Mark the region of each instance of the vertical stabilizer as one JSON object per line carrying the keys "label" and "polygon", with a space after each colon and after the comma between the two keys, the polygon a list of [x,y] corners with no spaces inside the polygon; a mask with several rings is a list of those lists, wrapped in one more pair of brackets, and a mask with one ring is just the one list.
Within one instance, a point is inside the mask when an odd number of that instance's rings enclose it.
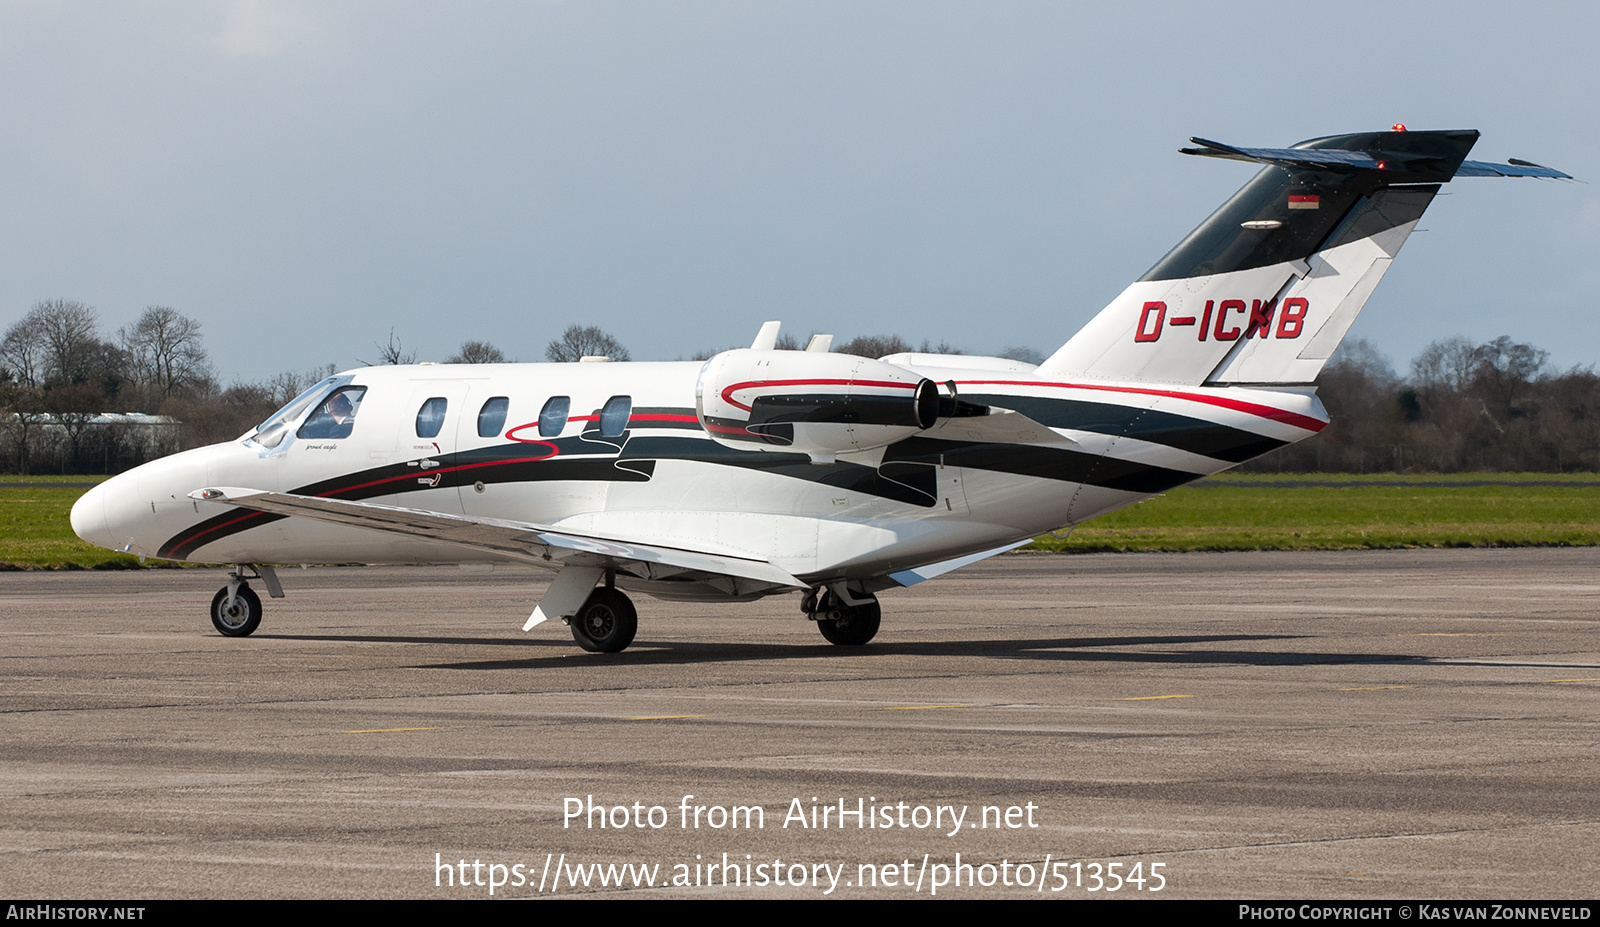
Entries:
{"label": "vertical stabilizer", "polygon": [[1479,135],[1475,130],[1365,133],[1310,140],[1288,149],[1238,148],[1196,139],[1200,147],[1184,153],[1264,163],[1261,171],[1149,271],[1129,287],[1038,369],[1041,375],[1184,384],[1304,384],[1312,381],[1335,349],[1441,185],[1455,175]]}

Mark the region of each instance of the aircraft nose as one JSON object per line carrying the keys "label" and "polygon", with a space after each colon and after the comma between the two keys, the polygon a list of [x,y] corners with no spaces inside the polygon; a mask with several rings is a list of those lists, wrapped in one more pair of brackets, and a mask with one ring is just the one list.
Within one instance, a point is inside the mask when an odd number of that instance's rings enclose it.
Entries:
{"label": "aircraft nose", "polygon": [[82,540],[97,546],[114,549],[118,546],[113,540],[106,518],[106,500],[110,492],[109,481],[94,486],[74,503],[70,515],[70,522],[73,530]]}

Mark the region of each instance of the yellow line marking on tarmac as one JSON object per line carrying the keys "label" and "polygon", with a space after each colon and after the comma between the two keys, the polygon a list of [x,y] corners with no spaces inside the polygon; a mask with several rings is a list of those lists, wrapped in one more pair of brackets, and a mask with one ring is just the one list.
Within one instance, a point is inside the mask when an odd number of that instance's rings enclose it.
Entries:
{"label": "yellow line marking on tarmac", "polygon": [[1556,679],[1547,680],[1547,682],[1557,683],[1560,682],[1587,682],[1600,681],[1600,677],[1591,677],[1587,678],[1578,678]]}
{"label": "yellow line marking on tarmac", "polygon": [[686,715],[643,716],[621,719],[631,721],[658,720],[692,719],[709,717],[708,715],[700,714],[690,714]]}
{"label": "yellow line marking on tarmac", "polygon": [[1365,691],[1395,689],[1409,689],[1417,687],[1410,685],[1389,685],[1385,686],[1377,686],[1340,688],[1335,691]]}
{"label": "yellow line marking on tarmac", "polygon": [[1392,635],[1401,637],[1420,636],[1455,637],[1498,636],[1505,636],[1499,633],[1451,632],[1419,632]]}
{"label": "yellow line marking on tarmac", "polygon": [[886,711],[915,710],[940,709],[949,709],[974,707],[970,705],[960,704],[951,704],[947,705],[933,705],[899,706],[887,707],[880,709]]}
{"label": "yellow line marking on tarmac", "polygon": [[353,734],[420,731],[440,730],[440,727],[401,727],[403,728],[349,730],[340,733]]}
{"label": "yellow line marking on tarmac", "polygon": [[1114,699],[1123,701],[1144,700],[1151,700],[1172,699],[1196,697],[1197,696],[1186,694],[1175,694],[1171,695],[1165,695],[1138,697],[1133,697]]}

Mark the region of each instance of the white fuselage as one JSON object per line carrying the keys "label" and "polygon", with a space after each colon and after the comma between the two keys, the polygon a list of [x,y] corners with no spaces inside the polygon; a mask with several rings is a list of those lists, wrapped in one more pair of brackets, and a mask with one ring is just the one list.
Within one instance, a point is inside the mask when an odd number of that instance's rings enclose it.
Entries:
{"label": "white fuselage", "polygon": [[[304,412],[274,448],[249,437],[161,459],[109,480],[86,495],[72,513],[75,531],[96,544],[149,557],[221,563],[348,562],[490,562],[507,558],[450,544],[299,518],[275,517],[189,497],[204,486],[226,486],[354,500],[432,512],[552,526],[592,536],[635,540],[765,560],[809,582],[866,579],[995,547],[1090,518],[1313,433],[1327,418],[1309,390],[1166,389],[1140,384],[1050,382],[1017,363],[918,356],[911,368],[939,383],[955,382],[961,399],[990,406],[994,415],[944,419],[909,442],[839,455],[836,463],[815,465],[804,453],[726,447],[711,440],[696,414],[699,363],[444,365],[363,368],[336,378],[340,386],[366,388],[346,437],[304,437]],[[622,434],[601,434],[597,419],[615,396],[631,401]],[[564,395],[570,410],[558,433],[540,434],[540,409]],[[434,437],[418,437],[420,409],[444,399],[443,423]],[[506,415],[480,429],[480,414],[493,399]],[[941,361],[983,366],[934,366]]]}

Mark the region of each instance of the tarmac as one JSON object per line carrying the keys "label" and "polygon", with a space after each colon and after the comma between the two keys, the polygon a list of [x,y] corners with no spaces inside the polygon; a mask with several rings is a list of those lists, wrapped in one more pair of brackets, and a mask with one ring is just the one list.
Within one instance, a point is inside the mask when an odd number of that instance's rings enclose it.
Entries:
{"label": "tarmac", "polygon": [[1545,899],[1596,897],[1600,838],[1600,548],[1306,553],[1007,555],[883,597],[883,630],[867,647],[829,646],[788,596],[741,604],[666,603],[639,597],[639,637],[622,655],[585,654],[556,621],[520,632],[550,574],[513,568],[475,575],[450,568],[330,568],[280,571],[289,598],[269,600],[261,629],[249,639],[218,636],[205,614],[221,571],[0,573],[0,893],[16,899],[730,897]]}

